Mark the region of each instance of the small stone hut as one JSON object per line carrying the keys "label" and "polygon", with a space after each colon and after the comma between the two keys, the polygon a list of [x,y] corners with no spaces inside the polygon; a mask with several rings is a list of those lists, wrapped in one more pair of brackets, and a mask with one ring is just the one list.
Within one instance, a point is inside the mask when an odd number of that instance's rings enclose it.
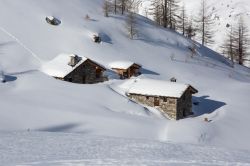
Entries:
{"label": "small stone hut", "polygon": [[90,59],[85,57],[81,57],[74,54],[61,54],[43,66],[43,70],[45,73],[58,79],[70,82],[84,84],[91,84],[105,81],[107,78],[103,76],[103,73],[106,69],[101,65],[94,61]]}
{"label": "small stone hut", "polygon": [[111,69],[117,73],[120,77],[122,79],[127,79],[132,77],[133,76],[139,76],[141,74],[140,69],[141,69],[141,65],[138,64],[133,62],[127,61],[115,61],[117,62],[113,62],[109,65]]}
{"label": "small stone hut", "polygon": [[192,94],[194,94],[198,92],[197,90],[190,85],[177,83],[175,82],[171,82],[155,80],[147,79],[135,79],[134,83],[131,86],[127,93],[127,96],[133,100],[139,103],[144,104],[148,106],[155,107],[165,115],[171,119],[173,119],[177,120],[182,119],[192,114]]}
{"label": "small stone hut", "polygon": [[61,24],[61,21],[58,19],[52,16],[47,16],[45,20],[46,20],[48,24],[55,25],[56,26]]}

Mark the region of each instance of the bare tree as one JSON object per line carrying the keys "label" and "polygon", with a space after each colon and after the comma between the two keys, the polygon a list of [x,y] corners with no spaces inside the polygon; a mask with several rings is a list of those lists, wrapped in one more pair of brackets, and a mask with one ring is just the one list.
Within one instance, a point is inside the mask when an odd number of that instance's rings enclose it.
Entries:
{"label": "bare tree", "polygon": [[236,54],[237,40],[233,30],[233,27],[231,26],[230,30],[227,34],[226,38],[221,48],[222,48],[222,54],[223,54],[228,57],[231,61],[232,63],[232,67],[234,66],[234,62]]}
{"label": "bare tree", "polygon": [[[149,9],[150,11],[150,15],[152,15],[154,20],[158,25],[162,25],[162,22],[167,19],[162,18],[165,16],[161,14],[164,12],[163,11],[163,7],[162,9],[163,4],[162,4],[161,0],[151,0],[151,8]],[[163,27],[164,25],[164,24],[163,22]],[[166,26],[167,28],[167,23]]]}
{"label": "bare tree", "polygon": [[248,44],[249,40],[247,39],[249,38],[248,34],[248,30],[243,20],[243,18],[240,18],[238,25],[238,27],[235,32],[237,35],[237,47],[236,52],[238,63],[241,65],[245,64],[244,63],[245,58],[249,55],[248,48],[249,50]]}
{"label": "bare tree", "polygon": [[103,9],[104,15],[105,17],[109,17],[110,5],[110,3],[106,0],[105,0],[103,5]]}
{"label": "bare tree", "polygon": [[183,36],[184,35],[185,37],[186,32],[187,27],[188,29],[188,18],[186,12],[185,5],[183,4],[181,11],[180,16],[177,17],[179,18],[177,24],[178,22],[178,24],[177,28],[180,29],[180,30]]}
{"label": "bare tree", "polygon": [[231,28],[227,35],[225,40],[222,46],[222,54],[226,55],[227,57],[231,59],[233,65],[234,64],[235,60],[238,64],[243,65],[246,58],[249,54],[248,49],[249,51],[249,45],[248,47],[249,41],[249,39],[248,30],[242,18],[241,17],[237,25],[235,26],[233,26],[237,28],[233,28],[232,24],[231,27]]}
{"label": "bare tree", "polygon": [[114,14],[117,14],[117,0],[114,0]]}
{"label": "bare tree", "polygon": [[199,29],[201,36],[202,45],[209,45],[214,44],[213,36],[214,34],[212,27],[214,23],[214,21],[212,17],[213,15],[213,11],[209,12],[210,8],[209,7],[206,3],[206,0],[202,0],[201,5],[201,7],[199,15],[197,20],[196,21],[198,24],[199,25]]}
{"label": "bare tree", "polygon": [[163,7],[162,13],[163,17],[163,27],[167,28],[169,23],[169,6],[168,8],[169,4],[169,0],[164,0],[162,5]]}
{"label": "bare tree", "polygon": [[126,8],[128,12],[138,13],[139,11],[139,7],[141,3],[141,0],[127,0]]}
{"label": "bare tree", "polygon": [[127,5],[127,1],[129,0],[118,0],[119,2],[119,7],[121,11],[122,16],[125,12]]}
{"label": "bare tree", "polygon": [[127,16],[126,24],[126,28],[130,39],[134,39],[134,38],[137,34],[138,31],[137,30],[136,20],[135,13],[131,12],[129,12]]}
{"label": "bare tree", "polygon": [[187,23],[187,27],[185,29],[186,37],[190,39],[192,39],[196,34],[197,29],[193,26],[193,20],[189,20]]}
{"label": "bare tree", "polygon": [[151,0],[152,9],[151,7],[152,14],[154,18],[154,19],[158,24],[164,26],[162,27],[174,29],[176,28],[177,21],[179,16],[178,17],[179,4],[179,0]]}
{"label": "bare tree", "polygon": [[169,26],[170,28],[175,30],[176,28],[177,20],[179,16],[178,17],[179,7],[179,0],[169,0],[169,10],[168,8],[169,14]]}

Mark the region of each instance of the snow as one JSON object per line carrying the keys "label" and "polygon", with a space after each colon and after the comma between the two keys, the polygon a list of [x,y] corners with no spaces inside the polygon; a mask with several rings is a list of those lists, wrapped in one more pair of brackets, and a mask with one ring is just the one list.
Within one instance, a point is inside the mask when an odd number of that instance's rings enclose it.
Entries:
{"label": "snow", "polygon": [[132,66],[134,63],[135,62],[125,61],[117,61],[110,63],[109,66],[111,69],[125,69],[125,70]]}
{"label": "snow", "polygon": [[[208,0],[210,1],[206,1],[208,8],[207,7],[208,12],[214,11],[213,12],[213,16],[215,19],[215,23],[213,26],[215,44],[208,46],[219,52],[221,52],[221,47],[224,41],[225,41],[225,37],[230,31],[232,26],[236,27],[241,16],[249,29],[250,25],[250,8],[247,6],[250,6],[250,1],[248,0],[222,0],[218,2],[218,0]],[[180,3],[182,6],[184,3],[189,18],[192,19],[196,20],[195,19],[199,13],[201,4],[201,0],[194,0],[186,2],[185,0],[181,0]],[[141,4],[140,14],[145,15],[147,15],[145,11],[149,10],[150,6],[150,0],[143,0],[142,6]],[[244,63],[246,66],[250,66],[250,61]],[[229,26],[231,27],[227,27],[227,24],[231,25]],[[195,40],[199,40],[198,36]],[[148,17],[152,19],[149,14],[149,16]],[[250,56],[246,58],[250,59]]]}
{"label": "snow", "polygon": [[174,82],[165,81],[150,79],[134,79],[134,83],[129,87],[127,93],[130,94],[139,94],[149,96],[162,96],[169,97],[180,98],[190,85],[183,84]]}
{"label": "snow", "polygon": [[69,65],[70,59],[71,57],[75,57],[77,55],[71,54],[60,54],[52,60],[48,62],[42,66],[42,71],[47,74],[51,76],[62,78],[63,78],[79,66],[87,60],[87,58],[85,57],[79,57],[81,60],[74,66],[73,67]]}
{"label": "snow", "polygon": [[176,166],[205,166],[209,165],[220,166],[233,166],[237,165],[242,166],[250,166],[250,151],[242,150],[237,150],[227,149],[209,146],[200,146],[189,144],[178,144],[170,142],[160,142],[143,139],[129,139],[119,138],[100,136],[69,133],[25,132],[20,132],[0,133],[1,138],[0,143],[0,159],[2,165],[37,166],[59,166],[70,165],[107,166],[105,165],[114,166],[120,165],[125,166],[143,166],[147,165],[158,166],[163,166],[167,165]]}
{"label": "snow", "polygon": [[5,81],[5,77],[4,72],[0,70],[0,82],[4,82]]}
{"label": "snow", "polygon": [[[197,44],[197,56],[191,57],[188,47],[193,45],[191,41],[170,30],[159,27],[144,17],[137,15],[139,35],[137,39],[130,40],[124,27],[126,16],[110,14],[109,18],[103,17],[103,0],[84,1],[80,0],[46,0],[41,1],[27,0],[0,0],[0,27],[1,47],[0,62],[7,80],[6,84],[0,84],[0,145],[0,163],[13,165],[23,163],[37,162],[41,165],[53,165],[53,161],[59,161],[58,165],[66,163],[65,159],[72,160],[71,165],[76,165],[78,160],[83,163],[91,157],[86,155],[96,156],[98,150],[103,150],[102,156],[97,156],[92,160],[94,165],[99,161],[104,162],[114,158],[121,165],[131,161],[135,165],[146,165],[148,158],[153,155],[148,165],[158,165],[153,161],[176,161],[178,165],[191,165],[192,159],[200,165],[209,165],[214,159],[221,165],[232,165],[249,163],[249,151],[250,147],[248,127],[250,120],[249,111],[250,69],[237,65],[233,69],[227,60],[212,50]],[[87,85],[74,84],[54,79],[43,72],[43,66],[62,53],[73,53],[77,55],[85,55],[108,68],[110,63],[117,61],[124,61],[137,62],[143,65],[141,79],[169,80],[174,76],[178,82],[191,85],[200,91],[192,99],[199,101],[199,105],[193,107],[194,116],[180,121],[171,121],[163,118],[153,111],[138,104],[128,99],[123,93],[134,80],[111,80],[103,83]],[[59,26],[51,26],[43,19],[49,15],[54,16],[64,22]],[[97,44],[92,41],[93,34],[101,34],[102,44]],[[147,153],[133,153],[132,149],[142,149],[146,147],[151,150]],[[26,136],[21,136],[17,133],[28,130],[36,133]],[[104,137],[111,137],[108,142],[102,143],[95,141]],[[170,147],[169,142],[173,144],[173,151],[161,154]],[[138,164],[136,158],[141,154],[142,162]],[[125,141],[127,145],[133,144],[134,148],[122,146]],[[117,148],[122,149],[124,153],[117,154]],[[172,160],[166,160],[171,154],[175,155]],[[91,17],[88,20],[84,19],[87,13]],[[122,139],[115,143],[113,137]],[[214,153],[214,149],[221,149],[219,153]],[[215,146],[206,153],[206,148]],[[208,118],[211,122],[204,122],[204,118]],[[106,152],[114,146],[112,153]],[[185,148],[189,149],[187,153],[182,153]],[[55,155],[65,151],[65,155]],[[126,153],[128,160],[122,159]],[[188,155],[184,161],[179,159],[184,157]],[[151,144],[157,145],[150,149]],[[137,141],[134,145],[131,139]],[[64,65],[68,66],[65,59]],[[228,157],[226,151],[230,152]]]}
{"label": "snow", "polygon": [[52,16],[47,16],[48,19],[52,21],[53,19],[54,21],[54,17]]}

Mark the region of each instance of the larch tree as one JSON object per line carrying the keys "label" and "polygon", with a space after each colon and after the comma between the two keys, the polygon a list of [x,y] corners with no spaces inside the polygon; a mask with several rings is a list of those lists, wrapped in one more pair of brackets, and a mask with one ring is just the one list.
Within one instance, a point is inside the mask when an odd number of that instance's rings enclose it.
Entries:
{"label": "larch tree", "polygon": [[114,0],[113,5],[114,3],[114,14],[117,14],[117,0]]}
{"label": "larch tree", "polygon": [[126,21],[126,28],[130,39],[134,39],[134,38],[137,34],[138,33],[137,26],[136,18],[135,13],[134,13],[130,11],[127,16]]}
{"label": "larch tree", "polygon": [[110,6],[110,2],[109,2],[106,0],[105,0],[103,5],[103,9],[104,15],[105,17],[109,17]]}
{"label": "larch tree", "polygon": [[185,33],[187,38],[192,39],[195,35],[196,37],[196,33],[197,29],[193,26],[193,20],[192,19],[188,21],[187,24],[186,28],[185,29]]}
{"label": "larch tree", "polygon": [[124,13],[125,13],[127,5],[128,0],[117,0],[120,2],[118,4],[121,11],[122,16]]}
{"label": "larch tree", "polygon": [[[162,18],[164,17],[164,13],[162,16],[163,10],[163,5],[161,1],[162,0],[151,0],[151,6],[149,10],[150,10],[150,15],[154,16],[153,17],[153,19],[158,25],[162,25],[163,23],[163,26],[166,24],[161,22],[165,22],[163,21],[167,19]],[[167,23],[166,26],[167,28]]]}
{"label": "larch tree", "polygon": [[141,3],[141,0],[127,0],[126,6],[126,10],[129,12],[138,13],[139,11],[139,7]]}
{"label": "larch tree", "polygon": [[226,38],[221,48],[222,48],[222,54],[229,58],[231,61],[232,67],[234,66],[234,62],[236,58],[237,43],[237,39],[234,32],[232,25],[229,32],[227,32]]}
{"label": "larch tree", "polygon": [[169,28],[172,29],[176,30],[176,26],[177,22],[179,15],[178,17],[179,7],[179,0],[169,0],[169,6],[168,4],[169,8],[168,7],[169,15],[169,20],[168,18],[169,22]]}
{"label": "larch tree", "polygon": [[249,44],[249,39],[247,38],[249,38],[247,26],[245,24],[243,20],[243,18],[239,18],[241,19],[239,20],[237,28],[234,33],[237,35],[236,42],[237,40],[236,50],[236,54],[238,62],[241,65],[243,65],[245,60],[246,60],[245,58],[249,55],[248,48],[249,50],[248,42]]}
{"label": "larch tree", "polygon": [[152,13],[155,22],[160,25],[166,28],[168,28],[175,29],[176,27],[177,22],[179,15],[178,17],[179,7],[179,0],[151,0],[151,6],[152,6],[150,10],[151,10],[151,15]]}
{"label": "larch tree", "polygon": [[198,25],[198,30],[200,33],[201,37],[202,45],[210,45],[214,44],[214,39],[213,41],[214,34],[213,27],[212,27],[214,24],[213,15],[213,11],[209,11],[210,9],[206,2],[206,0],[202,0],[201,3],[201,8],[199,14],[199,15],[196,21]]}
{"label": "larch tree", "polygon": [[163,24],[163,27],[167,28],[169,24],[169,3],[170,5],[169,0],[164,0],[160,3],[162,3],[162,16],[163,22],[162,20]]}
{"label": "larch tree", "polygon": [[184,37],[186,34],[186,30],[188,27],[188,18],[186,12],[185,6],[183,3],[182,8],[180,14],[180,16],[178,16],[179,20],[178,18],[178,22],[177,20],[178,25],[177,27]]}

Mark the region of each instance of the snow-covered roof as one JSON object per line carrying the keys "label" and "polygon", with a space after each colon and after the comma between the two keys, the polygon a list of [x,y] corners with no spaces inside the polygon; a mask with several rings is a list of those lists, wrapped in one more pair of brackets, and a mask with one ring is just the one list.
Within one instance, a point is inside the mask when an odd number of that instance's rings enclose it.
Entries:
{"label": "snow-covered roof", "polygon": [[43,72],[51,76],[56,77],[63,78],[67,75],[84,62],[89,58],[83,57],[79,57],[81,58],[79,62],[74,66],[73,67],[69,65],[70,59],[73,55],[74,58],[76,55],[72,54],[61,54],[59,55],[47,63],[42,66],[42,68]]}
{"label": "snow-covered roof", "polygon": [[135,79],[133,84],[131,86],[127,93],[130,94],[137,94],[149,96],[163,96],[167,97],[180,98],[190,85],[173,82],[157,80],[149,79]]}
{"label": "snow-covered roof", "polygon": [[48,16],[46,17],[50,20],[53,20],[55,18],[52,16]]}
{"label": "snow-covered roof", "polygon": [[[109,66],[110,68],[115,69],[127,69],[133,65],[137,63],[135,63],[130,61],[116,61],[109,64]],[[138,63],[137,65],[139,65]]]}

